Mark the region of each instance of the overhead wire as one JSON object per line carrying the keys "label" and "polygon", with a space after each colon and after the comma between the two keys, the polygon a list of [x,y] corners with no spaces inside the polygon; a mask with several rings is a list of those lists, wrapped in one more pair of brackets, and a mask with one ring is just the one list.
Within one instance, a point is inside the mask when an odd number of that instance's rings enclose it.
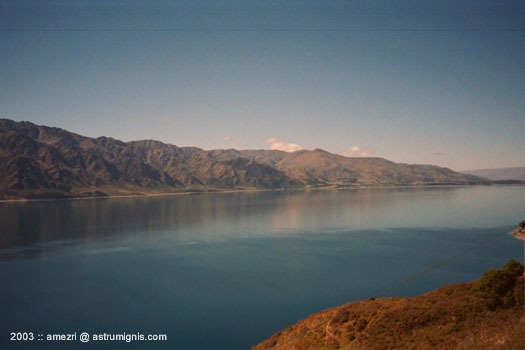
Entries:
{"label": "overhead wire", "polygon": [[[440,267],[452,261],[469,253],[474,250],[486,245],[504,235],[510,232],[505,231],[480,242],[472,246],[427,268],[407,278],[384,289],[369,298],[369,301],[384,295],[389,292]],[[277,344],[267,350],[276,350],[283,346],[288,344],[302,336],[324,325],[328,325],[333,320],[337,317],[343,314],[346,310],[344,308],[331,317],[317,324],[312,327],[308,327],[304,329],[299,333],[283,342],[284,343]]]}

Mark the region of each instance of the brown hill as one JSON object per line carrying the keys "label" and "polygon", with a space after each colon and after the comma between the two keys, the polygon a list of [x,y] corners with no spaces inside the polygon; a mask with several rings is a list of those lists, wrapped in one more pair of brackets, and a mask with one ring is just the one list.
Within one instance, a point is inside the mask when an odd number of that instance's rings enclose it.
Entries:
{"label": "brown hill", "polygon": [[192,147],[179,147],[152,140],[125,142],[106,137],[91,138],[72,133],[62,129],[36,125],[32,123],[0,119],[0,199],[29,198],[52,198],[192,191],[206,191],[252,189],[282,189],[315,186],[396,185],[468,184],[479,184],[488,182],[474,176],[457,173],[445,168],[434,166],[398,164],[380,158],[348,158],[317,149],[312,151],[287,152],[264,150],[215,150],[207,151]]}
{"label": "brown hill", "polygon": [[525,321],[523,317],[523,265],[511,259],[503,269],[492,269],[485,273],[479,281],[446,286],[426,294],[410,298],[387,298],[354,302],[315,314],[280,332],[253,348],[255,350],[276,350],[375,349],[460,349],[467,350],[490,349],[525,349]]}
{"label": "brown hill", "polygon": [[26,122],[16,122],[0,119],[0,199],[21,198],[53,198],[128,194],[143,193],[265,188],[295,188],[303,185],[272,167],[245,159],[233,159],[221,162],[209,157],[206,151],[195,148],[182,148],[150,140],[127,143],[106,137],[90,138],[68,132],[62,129],[39,126]]}
{"label": "brown hill", "polygon": [[260,151],[248,150],[243,151],[227,150],[223,151],[219,150],[211,152],[212,156],[218,159],[228,159],[232,157],[242,157],[273,166],[289,176],[310,185],[421,185],[444,184],[477,184],[489,182],[471,175],[458,173],[446,168],[430,165],[416,165],[395,163],[382,158],[372,157],[346,157],[328,152],[321,149],[316,149],[312,151],[304,150],[290,153],[280,151],[258,150]]}

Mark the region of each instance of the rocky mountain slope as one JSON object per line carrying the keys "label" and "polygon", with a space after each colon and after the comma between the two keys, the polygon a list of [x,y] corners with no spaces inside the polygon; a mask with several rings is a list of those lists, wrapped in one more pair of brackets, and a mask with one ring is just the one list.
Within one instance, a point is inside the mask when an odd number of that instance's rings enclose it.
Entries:
{"label": "rocky mountain slope", "polygon": [[264,150],[214,150],[208,151],[192,147],[179,147],[152,140],[124,142],[107,137],[91,138],[72,133],[62,129],[36,125],[32,123],[0,119],[0,199],[31,198],[54,198],[194,191],[207,191],[253,189],[284,189],[317,186],[403,185],[464,184],[480,184],[488,182],[472,175],[460,174],[449,169],[428,165],[397,164],[381,158],[348,158],[318,149],[311,151],[288,152]]}
{"label": "rocky mountain slope", "polygon": [[503,269],[492,269],[486,272],[479,281],[446,286],[426,294],[410,298],[387,298],[354,302],[315,314],[280,332],[253,348],[255,350],[281,350],[372,349],[412,349],[416,350],[437,349],[479,350],[488,349],[525,349],[525,321],[522,317],[523,313],[523,265],[511,259]]}
{"label": "rocky mountain slope", "polygon": [[288,175],[310,185],[354,184],[369,185],[389,184],[402,185],[449,184],[474,184],[483,183],[483,180],[474,176],[458,173],[446,168],[430,165],[418,165],[395,163],[382,158],[370,157],[347,157],[327,152],[321,149],[316,149],[312,151],[304,150],[293,152],[274,151],[266,150],[247,150],[243,151],[229,150],[218,150],[210,152],[216,159],[229,159],[233,157],[241,157],[273,166]]}

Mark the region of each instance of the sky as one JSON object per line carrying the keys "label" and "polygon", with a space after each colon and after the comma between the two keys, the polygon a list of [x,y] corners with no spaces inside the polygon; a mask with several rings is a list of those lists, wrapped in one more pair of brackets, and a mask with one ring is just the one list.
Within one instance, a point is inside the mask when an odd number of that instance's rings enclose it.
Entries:
{"label": "sky", "polygon": [[343,155],[383,157],[396,162],[434,164],[457,170],[499,167],[525,166],[525,3],[521,1],[402,1],[340,1],[336,0],[264,1],[126,1],[74,0],[54,1],[0,0],[0,117],[58,127],[91,137],[110,136],[124,141],[154,139],[180,146],[194,146],[202,148],[279,149],[290,151],[320,148]]}

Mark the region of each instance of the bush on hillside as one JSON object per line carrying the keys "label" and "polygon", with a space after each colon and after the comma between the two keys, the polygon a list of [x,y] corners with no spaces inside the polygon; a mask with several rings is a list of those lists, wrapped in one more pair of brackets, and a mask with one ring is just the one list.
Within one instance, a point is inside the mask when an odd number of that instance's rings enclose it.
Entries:
{"label": "bush on hillside", "polygon": [[517,305],[523,304],[523,294],[519,292],[523,282],[518,283],[518,278],[523,274],[524,268],[522,264],[511,258],[502,269],[491,269],[484,273],[477,285],[477,291],[480,296],[486,300],[487,304],[490,309],[505,308],[511,307]]}

